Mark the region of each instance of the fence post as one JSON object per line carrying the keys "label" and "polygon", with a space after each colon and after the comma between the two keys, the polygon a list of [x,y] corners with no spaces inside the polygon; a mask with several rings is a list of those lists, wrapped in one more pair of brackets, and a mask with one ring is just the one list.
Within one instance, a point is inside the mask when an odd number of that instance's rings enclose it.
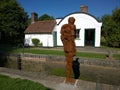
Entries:
{"label": "fence post", "polygon": [[18,64],[18,69],[21,70],[21,55],[19,53],[17,58]]}

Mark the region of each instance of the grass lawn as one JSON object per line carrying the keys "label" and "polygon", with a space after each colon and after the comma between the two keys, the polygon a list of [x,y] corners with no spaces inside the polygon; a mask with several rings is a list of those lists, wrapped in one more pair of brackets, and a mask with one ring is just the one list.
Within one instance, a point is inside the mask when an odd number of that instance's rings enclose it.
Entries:
{"label": "grass lawn", "polygon": [[10,78],[9,76],[1,75],[0,76],[0,83],[1,81],[0,86],[0,90],[54,90],[49,88],[48,88],[40,84],[29,80],[17,78]]}
{"label": "grass lawn", "polygon": [[[64,52],[59,50],[50,50],[52,49],[48,50],[42,49],[26,48],[22,49],[24,48],[0,48],[0,50],[5,52],[12,53],[24,53],[22,52],[27,53],[39,54],[52,55],[59,55],[63,56],[64,54]],[[80,52],[77,52],[77,55],[75,56],[80,57],[92,58],[96,58],[105,59],[106,58],[106,54],[96,53],[81,52]],[[116,60],[120,60],[120,54],[114,54],[113,56]]]}

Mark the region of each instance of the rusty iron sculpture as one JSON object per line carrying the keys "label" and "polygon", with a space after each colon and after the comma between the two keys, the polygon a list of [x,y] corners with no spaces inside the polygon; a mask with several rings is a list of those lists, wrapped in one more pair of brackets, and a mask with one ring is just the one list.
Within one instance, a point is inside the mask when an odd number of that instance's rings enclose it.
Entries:
{"label": "rusty iron sculpture", "polygon": [[75,81],[71,78],[72,65],[74,56],[76,55],[76,51],[75,40],[74,42],[75,38],[75,34],[76,26],[74,25],[75,19],[74,17],[69,17],[68,22],[68,24],[64,24],[61,28],[61,33],[60,31],[61,35],[61,40],[63,44],[65,54],[66,62],[66,79],[65,82],[67,83],[71,83]]}

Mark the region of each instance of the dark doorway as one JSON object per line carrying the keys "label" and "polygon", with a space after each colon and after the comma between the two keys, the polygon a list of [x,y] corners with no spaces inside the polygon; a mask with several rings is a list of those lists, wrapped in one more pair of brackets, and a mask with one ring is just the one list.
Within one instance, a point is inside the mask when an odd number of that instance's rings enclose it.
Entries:
{"label": "dark doorway", "polygon": [[85,29],[85,46],[94,46],[95,42],[95,29]]}

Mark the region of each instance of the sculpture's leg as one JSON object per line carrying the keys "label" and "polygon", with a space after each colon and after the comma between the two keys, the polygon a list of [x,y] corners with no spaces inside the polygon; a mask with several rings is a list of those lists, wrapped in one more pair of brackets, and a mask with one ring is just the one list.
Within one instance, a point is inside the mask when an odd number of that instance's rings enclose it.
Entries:
{"label": "sculpture's leg", "polygon": [[73,56],[69,55],[67,55],[66,58],[66,83],[74,83],[74,81],[71,77],[72,66]]}
{"label": "sculpture's leg", "polygon": [[71,74],[72,66],[72,62],[71,64],[72,60],[71,57],[66,57],[66,82],[70,82]]}

